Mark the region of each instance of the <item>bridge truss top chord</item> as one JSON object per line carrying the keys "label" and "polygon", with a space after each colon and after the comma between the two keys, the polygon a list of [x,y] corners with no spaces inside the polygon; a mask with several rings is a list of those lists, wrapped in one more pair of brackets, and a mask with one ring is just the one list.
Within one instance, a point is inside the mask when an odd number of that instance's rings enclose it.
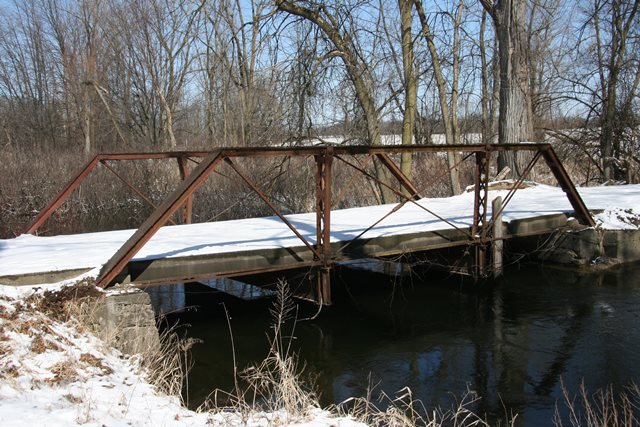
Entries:
{"label": "bridge truss top chord", "polygon": [[[180,151],[172,152],[99,154],[84,165],[79,172],[51,201],[36,217],[26,229],[26,233],[34,234],[45,222],[99,165],[104,166],[154,210],[151,214],[103,267],[97,280],[97,285],[103,287],[110,286],[136,254],[163,225],[176,222],[171,217],[179,212],[183,223],[191,223],[193,195],[223,163],[294,233],[313,255],[313,265],[320,269],[315,299],[318,303],[331,304],[330,271],[334,258],[329,239],[331,228],[331,210],[343,196],[344,191],[332,198],[333,185],[332,168],[337,161],[353,170],[354,175],[364,176],[380,188],[395,197],[398,202],[385,217],[391,215],[407,203],[413,203],[465,234],[468,244],[476,248],[476,276],[488,275],[487,249],[492,243],[492,220],[487,218],[489,177],[492,154],[504,151],[533,153],[532,157],[504,199],[502,211],[541,157],[566,195],[579,221],[591,227],[596,224],[550,144],[523,143],[510,145],[470,145],[320,146],[292,148],[222,148],[211,151]],[[393,160],[392,155],[406,153],[437,153],[452,152],[465,154],[461,162],[470,157],[475,158],[473,222],[470,230],[462,229],[416,201],[421,197],[416,185]],[[315,189],[316,243],[309,242],[286,217],[260,187],[236,162],[240,159],[279,158],[313,158],[315,166]],[[157,206],[134,184],[117,172],[111,165],[116,162],[154,159],[176,161],[182,182]],[[349,160],[347,156],[365,156],[365,160],[359,163]],[[372,161],[376,164],[375,172],[367,172],[366,165]],[[360,234],[354,241],[385,218],[383,217]],[[197,165],[191,171],[189,167],[190,161]],[[342,249],[352,243],[348,241]]]}

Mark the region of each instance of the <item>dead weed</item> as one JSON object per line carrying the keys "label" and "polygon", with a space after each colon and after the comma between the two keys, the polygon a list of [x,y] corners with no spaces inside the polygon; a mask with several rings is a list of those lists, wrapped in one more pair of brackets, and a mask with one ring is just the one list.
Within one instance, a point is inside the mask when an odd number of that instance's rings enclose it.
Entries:
{"label": "dead weed", "polygon": [[69,393],[62,396],[70,402],[74,404],[79,404],[83,402],[82,398],[72,395],[74,394]]}
{"label": "dead weed", "polygon": [[15,326],[15,331],[21,334],[28,335],[33,335],[40,332],[37,327],[39,324],[36,319],[31,319],[27,320],[23,320],[18,322]]}
{"label": "dead weed", "polygon": [[40,334],[35,336],[32,340],[30,348],[31,351],[37,354],[41,354],[45,352],[47,349],[47,343],[44,338],[42,334]]}
{"label": "dead weed", "polygon": [[113,373],[113,369],[103,363],[101,359],[89,353],[83,353],[80,357],[80,362],[84,363],[90,366],[100,369],[104,375],[108,375]]}
{"label": "dead weed", "polygon": [[70,307],[78,304],[89,299],[98,299],[104,297],[103,292],[95,286],[93,280],[84,280],[71,286],[64,287],[55,291],[46,291],[40,294],[35,294],[27,298],[27,303],[54,320],[63,322],[70,319]]}
{"label": "dead weed", "polygon": [[[10,347],[5,344],[0,344],[0,359],[10,353]],[[4,337],[1,335],[0,336],[0,341],[6,341],[2,339]]]}
{"label": "dead weed", "polygon": [[41,354],[48,350],[56,351],[60,351],[63,349],[54,341],[53,341],[44,334],[39,332],[32,340],[30,347],[31,351],[37,354]]}
{"label": "dead weed", "polygon": [[5,378],[17,378],[20,374],[18,367],[12,364],[13,365],[8,365],[0,369],[0,377]]}
{"label": "dead weed", "polygon": [[78,378],[78,374],[71,360],[66,360],[56,363],[51,369],[51,371],[55,377],[44,380],[48,383],[53,384],[58,384],[72,382]]}

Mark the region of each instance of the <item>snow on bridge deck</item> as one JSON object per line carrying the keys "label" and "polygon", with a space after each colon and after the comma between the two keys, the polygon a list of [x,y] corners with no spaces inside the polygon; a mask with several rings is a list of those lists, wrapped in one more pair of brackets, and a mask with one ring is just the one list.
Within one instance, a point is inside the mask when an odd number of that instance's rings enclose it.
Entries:
{"label": "snow on bridge deck", "polygon": [[[158,232],[135,257],[133,261],[144,261],[221,254],[239,254],[268,249],[300,247],[303,243],[276,217],[265,217],[207,223],[163,227]],[[13,239],[0,240],[0,284],[3,277],[93,268],[93,275],[113,255],[132,234],[134,230],[114,231],[45,237],[22,235]],[[640,185],[581,188],[577,189],[590,210],[605,210],[595,218],[606,228],[626,228],[626,224],[617,220],[625,209],[632,209],[636,214],[640,213]],[[571,212],[572,208],[561,189],[542,185],[518,191],[503,213],[503,221],[508,222],[541,216]],[[407,204],[365,234],[363,238],[370,239],[452,229],[452,227],[412,204]],[[393,204],[331,211],[331,242],[350,241],[390,211]],[[457,226],[468,230],[473,220],[473,192],[447,198],[423,199],[418,202]],[[288,219],[311,244],[315,243],[315,213],[288,215]],[[490,191],[489,200],[499,196],[506,196],[507,191]]]}

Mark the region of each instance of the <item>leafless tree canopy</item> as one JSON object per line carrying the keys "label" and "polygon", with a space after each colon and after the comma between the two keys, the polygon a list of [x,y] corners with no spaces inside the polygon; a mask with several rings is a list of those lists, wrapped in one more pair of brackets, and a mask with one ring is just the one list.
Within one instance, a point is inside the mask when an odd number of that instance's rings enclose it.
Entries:
{"label": "leafless tree canopy", "polygon": [[[557,150],[576,165],[571,170],[579,184],[614,181],[637,182],[639,165],[638,88],[640,84],[640,0],[398,0],[394,2],[378,0],[12,0],[0,6],[0,141],[5,163],[15,166],[5,174],[15,174],[24,160],[66,155],[79,160],[101,151],[159,150],[308,143],[311,139],[359,144],[410,143],[486,143],[546,140],[559,145]],[[453,168],[449,175],[449,192],[458,193],[465,181]],[[410,176],[413,160],[406,155],[402,160],[402,170]],[[504,159],[502,163],[517,171],[518,159]],[[458,162],[453,153],[448,160],[449,168]]]}

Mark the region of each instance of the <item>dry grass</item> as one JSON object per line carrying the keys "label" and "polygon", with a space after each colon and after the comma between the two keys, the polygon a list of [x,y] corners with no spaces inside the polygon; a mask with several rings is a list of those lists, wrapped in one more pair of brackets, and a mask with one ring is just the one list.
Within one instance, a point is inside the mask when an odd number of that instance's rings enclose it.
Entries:
{"label": "dry grass", "polygon": [[[277,294],[274,306],[271,310],[273,331],[270,337],[270,351],[262,362],[248,367],[241,372],[236,383],[236,389],[232,394],[216,390],[206,402],[201,406],[200,410],[214,411],[229,410],[239,413],[246,419],[252,414],[262,411],[274,414],[274,418],[269,421],[274,425],[287,425],[289,421],[307,418],[312,410],[319,408],[317,397],[311,385],[303,381],[303,368],[299,366],[297,357],[291,350],[291,337],[295,331],[297,308],[293,301],[289,286],[284,282],[280,282],[277,287]],[[284,326],[289,323],[293,326],[289,337],[284,336]],[[219,405],[219,395],[231,403],[224,406]]]}
{"label": "dry grass", "polygon": [[[199,409],[210,411],[231,411],[242,414],[245,420],[249,420],[251,415],[259,411],[277,414],[270,421],[270,425],[287,425],[290,421],[307,419],[313,410],[320,407],[317,396],[312,383],[303,380],[304,372],[291,348],[291,339],[294,335],[297,318],[297,309],[286,283],[280,282],[278,286],[275,304],[271,311],[273,332],[269,338],[271,346],[268,355],[261,363],[248,367],[240,373],[236,388],[232,394],[219,391],[213,392],[212,397]],[[371,391],[366,397],[349,399],[341,404],[330,407],[326,409],[335,415],[348,417],[371,426],[407,427],[420,426],[432,427],[441,426],[450,426],[465,427],[478,426],[485,427],[490,426],[482,417],[474,412],[474,407],[480,398],[470,390],[448,410],[426,408],[422,402],[413,398],[411,390],[405,387],[398,397],[393,398],[383,395],[376,405]],[[506,416],[503,425],[514,426],[516,416]],[[223,406],[218,404],[218,394],[231,403]],[[291,331],[288,335],[284,334],[284,324],[291,324]]]}
{"label": "dry grass", "polygon": [[78,373],[75,367],[75,361],[71,359],[67,359],[57,363],[49,370],[54,374],[54,377],[45,381],[49,383],[58,385],[70,383],[78,379]]}
{"label": "dry grass", "polygon": [[143,366],[148,380],[162,392],[168,395],[183,398],[182,391],[189,371],[191,367],[190,350],[192,346],[198,342],[196,339],[180,337],[175,328],[170,328],[160,333],[160,346],[156,348],[149,348],[141,354],[143,361]]}
{"label": "dry grass", "polygon": [[92,366],[102,371],[103,375],[109,375],[114,372],[112,368],[108,366],[103,363],[102,359],[99,358],[89,353],[84,353],[80,355],[79,361],[87,365]]}
{"label": "dry grass", "polygon": [[81,404],[84,401],[79,397],[75,396],[69,393],[62,396],[70,402],[77,405]]}
{"label": "dry grass", "polygon": [[40,354],[44,353],[47,349],[47,344],[45,340],[42,335],[43,334],[37,334],[33,339],[31,343],[30,350],[36,354]]}
{"label": "dry grass", "polygon": [[53,320],[62,322],[66,322],[72,319],[79,320],[83,319],[78,317],[78,308],[88,303],[95,304],[95,302],[103,299],[104,295],[103,291],[95,286],[92,280],[85,280],[71,286],[67,286],[55,291],[47,291],[40,293],[34,294],[26,299],[25,303],[30,305]]}
{"label": "dry grass", "polygon": [[640,409],[640,387],[634,383],[627,387],[626,390],[618,393],[614,392],[613,387],[609,386],[590,394],[582,382],[579,392],[573,394],[562,384],[563,402],[568,415],[564,422],[560,407],[556,407],[556,414],[553,421],[556,426],[561,427],[567,426],[576,427],[635,427],[640,425],[639,413]]}
{"label": "dry grass", "polygon": [[[491,426],[485,419],[474,411],[474,407],[478,402],[480,397],[470,389],[448,409],[438,408],[427,408],[422,401],[413,398],[412,392],[407,386],[403,389],[393,398],[383,393],[378,399],[374,399],[372,393],[373,388],[370,387],[367,396],[359,398],[351,398],[336,406],[335,410],[340,414],[348,415],[361,422],[373,427],[409,427],[418,426],[431,427],[446,426],[469,427],[475,426],[486,427]],[[503,421],[495,425],[515,426],[517,415],[506,415]],[[384,407],[387,409],[380,409],[379,405]]]}
{"label": "dry grass", "polygon": [[[217,405],[217,394],[202,408],[218,412],[232,410],[247,420],[253,415],[262,411],[271,413],[270,425],[286,425],[292,421],[308,418],[319,406],[317,396],[311,384],[302,380],[304,372],[291,348],[291,338],[295,332],[297,317],[297,308],[286,283],[279,283],[275,305],[271,311],[273,322],[269,353],[263,361],[242,371],[235,391],[225,397],[232,405],[222,407]],[[473,410],[480,398],[470,390],[447,409],[426,407],[421,401],[414,398],[410,389],[404,388],[395,398],[384,395],[379,399],[374,399],[371,392],[364,398],[352,398],[327,410],[337,415],[347,416],[371,426],[407,427],[412,426],[489,426],[488,422]],[[623,392],[615,394],[611,386],[589,395],[583,384],[575,396],[563,386],[565,413],[559,408],[553,422],[560,427],[597,426],[639,426],[637,414],[640,408],[640,387],[633,385]],[[19,314],[28,311],[38,312],[38,319],[75,319],[77,314],[89,310],[91,305],[99,303],[103,293],[93,295],[93,291],[85,289],[86,283],[80,287],[71,287],[56,295],[50,294],[51,303],[44,302],[44,296],[30,298],[28,303],[14,305],[14,310],[2,310],[2,328],[33,334],[31,350],[37,353],[55,349],[47,335],[55,332],[44,321],[20,320],[27,317]],[[189,350],[196,341],[180,338],[173,327],[162,334],[160,349],[150,349],[144,356],[144,366],[150,380],[161,392],[180,397],[190,364]],[[101,359],[89,353],[82,353],[78,359],[66,358],[49,369],[54,376],[44,381],[56,385],[64,385],[78,379],[83,367],[93,367],[105,374],[113,372]],[[18,367],[8,364],[0,369],[0,378],[14,378],[20,375]],[[505,416],[503,425],[514,425],[516,416]],[[69,394],[68,401],[81,403],[82,399]],[[0,329],[0,342],[7,337]],[[0,356],[6,350],[0,345]]]}
{"label": "dry grass", "polygon": [[[156,387],[162,393],[182,399],[182,390],[191,364],[189,352],[191,347],[198,341],[193,339],[180,337],[175,327],[170,327],[159,334],[159,345],[154,345],[155,341],[151,340],[145,340],[146,347],[140,349],[138,356],[140,356],[142,372],[150,383]],[[105,293],[91,285],[89,289],[68,289],[62,294],[44,295],[52,300],[47,305],[49,309],[59,317],[70,317],[76,319],[81,326],[90,329],[92,333],[98,335],[107,346],[112,346],[116,343],[120,328],[118,324],[110,331],[95,329],[101,327],[95,323],[96,314],[104,303]],[[104,365],[90,354],[82,354],[88,364],[101,369],[103,373],[108,374],[110,369]]]}
{"label": "dry grass", "polygon": [[[28,297],[23,305],[18,304],[13,312],[5,313],[5,317],[17,318],[19,312],[26,309],[35,311],[51,320],[62,322],[73,322],[75,327],[79,330],[89,331],[95,334],[102,331],[96,331],[100,326],[95,324],[95,315],[104,303],[105,295],[101,289],[96,288],[90,279],[58,290],[41,292]],[[181,397],[181,391],[190,365],[189,350],[196,340],[180,338],[174,328],[169,328],[160,335],[160,346],[151,346],[152,340],[148,340],[149,346],[140,352],[142,371],[150,382],[160,391],[171,396]],[[31,346],[32,352],[41,353],[49,349],[56,349],[54,344],[44,336],[51,333],[64,344],[67,338],[60,336],[45,323],[39,324],[32,322],[13,322],[23,333],[34,335]],[[110,374],[113,370],[104,364],[102,360],[89,353],[83,353],[78,361],[85,366],[97,368],[104,375]],[[63,363],[55,367],[56,375],[50,382],[57,383],[69,380],[73,375],[72,367]],[[114,327],[112,335],[99,333],[105,345],[110,346],[115,342],[119,327]]]}

